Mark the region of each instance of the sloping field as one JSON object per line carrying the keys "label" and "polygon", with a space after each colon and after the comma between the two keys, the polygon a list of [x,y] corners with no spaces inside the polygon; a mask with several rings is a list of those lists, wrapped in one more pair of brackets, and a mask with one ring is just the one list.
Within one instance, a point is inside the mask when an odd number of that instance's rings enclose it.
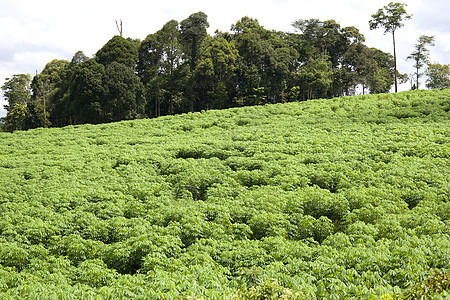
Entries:
{"label": "sloping field", "polygon": [[433,288],[428,293],[448,297],[440,284],[428,284],[441,278],[444,283],[450,270],[450,91],[420,91],[250,107],[99,125],[88,125],[0,134],[0,299],[151,299],[184,297],[260,299],[264,296],[287,299],[392,299],[398,293],[412,297],[426,285]]}

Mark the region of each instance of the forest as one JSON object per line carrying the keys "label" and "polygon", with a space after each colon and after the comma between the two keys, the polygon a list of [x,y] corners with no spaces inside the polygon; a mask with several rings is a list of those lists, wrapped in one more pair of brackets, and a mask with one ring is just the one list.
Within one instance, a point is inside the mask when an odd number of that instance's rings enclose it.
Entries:
{"label": "forest", "polygon": [[[9,115],[5,119],[7,131],[43,127],[57,127],[87,123],[101,123],[214,109],[302,101],[307,99],[340,97],[348,95],[389,92],[397,76],[404,79],[406,75],[397,73],[393,55],[365,45],[363,36],[356,27],[342,27],[333,20],[322,21],[315,19],[293,21],[294,33],[264,29],[255,18],[244,17],[232,25],[229,32],[217,32],[212,36],[208,34],[208,17],[204,12],[198,12],[181,21],[171,20],[155,33],[150,34],[142,41],[123,37],[119,35],[113,37],[91,58],[78,51],[70,61],[56,60],[49,62],[41,72],[32,77],[26,74],[17,75],[2,87],[9,102],[6,108]],[[19,85],[22,89],[17,91]]]}
{"label": "forest", "polygon": [[284,32],[265,29],[257,20],[247,16],[234,23],[228,32],[215,31],[213,37],[208,32],[208,16],[202,12],[194,13],[182,21],[170,20],[161,29],[141,40],[122,37],[123,30],[116,21],[119,35],[112,37],[91,59],[79,50],[71,60],[53,60],[46,65],[39,75],[17,74],[7,80],[2,87],[6,101],[7,116],[3,119],[5,131],[23,130],[40,127],[56,127],[89,123],[94,124],[141,118],[149,118],[204,110],[302,101],[310,99],[339,97],[358,94],[388,93],[393,86],[396,93],[400,84],[410,81],[412,90],[421,88],[420,78],[427,75],[426,87],[432,89],[450,88],[450,65],[442,65],[429,59],[429,47],[434,46],[435,37],[422,35],[418,39],[413,51],[406,59],[411,61],[415,70],[413,74],[401,74],[397,68],[395,35],[412,16],[405,11],[407,4],[391,2],[373,14],[369,24],[370,30],[385,29],[384,34],[393,34],[393,55],[365,45],[365,38],[355,26],[343,27],[334,20],[300,19],[292,22],[293,32]]}
{"label": "forest", "polygon": [[358,96],[216,110],[95,125],[91,124],[0,133],[0,299],[7,299],[322,299],[449,299],[450,293],[450,90],[419,91]]}

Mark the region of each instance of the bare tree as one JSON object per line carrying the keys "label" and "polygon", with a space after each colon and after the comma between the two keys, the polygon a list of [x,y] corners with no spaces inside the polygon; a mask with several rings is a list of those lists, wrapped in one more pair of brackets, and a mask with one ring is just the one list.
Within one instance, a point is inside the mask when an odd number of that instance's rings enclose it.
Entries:
{"label": "bare tree", "polygon": [[119,21],[115,20],[117,28],[119,32],[119,34],[122,38],[123,34],[123,27],[122,20]]}

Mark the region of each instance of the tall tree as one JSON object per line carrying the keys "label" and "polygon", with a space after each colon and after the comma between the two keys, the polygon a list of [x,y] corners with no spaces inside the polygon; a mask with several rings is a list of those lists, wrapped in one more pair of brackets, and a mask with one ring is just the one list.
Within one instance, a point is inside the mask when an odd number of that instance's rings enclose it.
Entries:
{"label": "tall tree", "polygon": [[[185,70],[187,74],[191,73],[192,74],[197,66],[197,62],[199,55],[200,46],[202,42],[207,36],[207,28],[209,27],[208,18],[206,14],[202,12],[199,12],[192,14],[186,19],[180,22],[180,28],[181,36],[184,48],[184,52],[186,57],[189,68],[189,70]],[[190,111],[194,111],[196,103],[194,92],[194,88],[192,85],[186,90],[190,109]]]}
{"label": "tall tree", "polygon": [[400,3],[394,3],[392,2],[380,9],[376,13],[372,15],[372,20],[369,21],[369,25],[371,30],[373,30],[381,27],[385,29],[384,34],[392,33],[393,43],[394,67],[394,74],[395,92],[398,92],[397,65],[395,36],[397,29],[398,29],[404,26],[403,21],[411,19],[412,16],[407,14],[405,7],[408,4]]}
{"label": "tall tree", "polygon": [[191,70],[194,70],[197,60],[199,53],[200,46],[203,40],[207,35],[207,28],[209,27],[208,18],[206,14],[202,12],[198,12],[193,14],[192,14],[186,19],[180,22],[180,26],[181,36],[184,43],[185,48],[185,52],[187,55],[191,65]]}
{"label": "tall tree", "polygon": [[261,69],[269,70],[271,63],[270,54],[273,50],[264,37],[266,30],[259,24],[258,20],[248,17],[243,17],[232,26],[231,30],[234,33],[232,37],[240,56],[237,73],[238,87],[238,104],[245,105],[256,105],[266,102],[265,89],[263,82]]}
{"label": "tall tree", "polygon": [[352,26],[343,28],[334,20],[321,21],[317,19],[310,19],[308,20],[298,20],[293,23],[292,24],[294,28],[302,33],[302,37],[308,46],[313,47],[315,55],[328,55],[332,63],[333,69],[338,69],[344,54],[352,44],[365,41],[364,36],[360,33],[358,29]]}
{"label": "tall tree", "polygon": [[72,66],[73,65],[77,65],[82,63],[90,59],[81,51],[77,51],[74,55],[71,61]]}
{"label": "tall tree", "polygon": [[364,36],[360,33],[358,29],[352,26],[343,28],[336,21],[332,20],[321,21],[317,19],[310,19],[308,20],[297,20],[292,25],[296,30],[301,32],[300,36],[303,41],[303,48],[308,50],[302,52],[309,52],[309,55],[305,55],[303,63],[306,63],[311,57],[326,56],[330,62],[334,75],[333,84],[332,88],[328,89],[328,97],[347,95],[354,93],[355,81],[355,74],[352,73],[352,66],[347,64],[351,61],[348,58],[348,51],[355,48],[354,44],[362,44],[365,40]]}
{"label": "tall tree", "polygon": [[4,121],[4,125],[3,125],[2,129],[6,131],[12,132],[16,130],[24,130],[28,129],[26,124],[29,116],[29,112],[28,108],[25,104],[21,103],[16,103],[11,107],[6,116],[6,117],[2,118],[2,121]]}
{"label": "tall tree", "polygon": [[412,59],[414,62],[414,66],[416,69],[415,76],[416,74],[416,89],[420,88],[419,87],[419,79],[421,76],[420,70],[424,65],[429,63],[429,50],[426,46],[434,46],[435,36],[430,36],[424,35],[420,36],[416,45],[415,46],[415,51],[410,54],[406,59]]}
{"label": "tall tree", "polygon": [[294,64],[297,53],[294,49],[289,49],[289,44],[286,40],[286,36],[278,32],[269,31],[259,24],[258,20],[247,17],[244,17],[232,26],[233,36],[233,41],[239,53],[239,67],[237,71],[238,87],[238,104],[251,105],[263,104],[269,102],[274,102],[283,101],[280,96],[285,89],[284,86],[287,73],[295,68]]}
{"label": "tall tree", "polygon": [[[384,93],[388,92],[394,82],[394,76],[393,71],[394,67],[393,56],[375,48],[368,48],[365,44],[359,43],[351,46],[345,54],[343,61],[343,69],[347,71],[345,74],[349,77],[348,83],[352,83],[361,86],[364,94],[365,94],[367,88],[372,93]],[[340,84],[345,88],[345,81]]]}
{"label": "tall tree", "polygon": [[179,77],[179,72],[178,68],[182,62],[181,37],[179,29],[179,25],[177,21],[173,20],[165,24],[162,29],[157,32],[157,38],[160,56],[159,59],[159,74],[162,78],[163,98],[167,107],[168,114],[174,114],[175,110],[175,105],[179,103],[180,98],[178,93],[179,87],[178,81]]}
{"label": "tall tree", "polygon": [[160,104],[161,84],[159,73],[160,69],[161,52],[157,32],[149,35],[142,41],[139,51],[139,57],[137,65],[137,71],[146,89],[147,100],[146,113],[148,116],[159,117],[161,114]]}
{"label": "tall tree", "polygon": [[159,45],[159,43],[156,32],[148,35],[142,42],[139,48],[138,53],[137,72],[141,79],[144,84],[146,84],[156,76],[157,76],[160,67],[161,51]]}
{"label": "tall tree", "polygon": [[171,20],[164,25],[162,29],[153,34],[148,35],[139,48],[139,58],[137,70],[145,85],[148,92],[147,95],[151,98],[147,110],[149,115],[160,116],[162,107],[163,113],[173,114],[181,99],[180,94],[183,86],[182,82],[185,78],[183,70],[181,66],[184,61],[181,40],[181,34],[179,28],[179,23],[175,20]]}

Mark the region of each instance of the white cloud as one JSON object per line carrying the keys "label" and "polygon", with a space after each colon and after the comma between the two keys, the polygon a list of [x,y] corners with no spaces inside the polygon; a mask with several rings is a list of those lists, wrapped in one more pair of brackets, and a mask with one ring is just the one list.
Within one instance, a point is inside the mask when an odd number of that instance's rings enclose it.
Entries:
{"label": "white cloud", "polygon": [[[368,23],[372,14],[390,1],[384,0],[374,0],[370,1],[352,0],[335,1],[331,0],[232,0],[220,2],[202,0],[180,1],[149,1],[89,0],[67,1],[43,0],[0,0],[0,29],[8,28],[0,32],[0,84],[2,85],[5,78],[15,74],[40,72],[46,63],[54,59],[70,59],[74,53],[80,50],[90,57],[113,36],[118,34],[114,20],[123,19],[124,36],[142,39],[160,29],[164,24],[172,19],[180,21],[188,17],[191,13],[202,11],[207,14],[210,25],[209,31],[212,35],[215,30],[226,31],[243,16],[249,16],[257,19],[265,28],[284,31],[293,31],[291,24],[294,20],[317,18],[322,20],[333,19],[343,26],[356,26],[366,37],[366,45],[392,53],[392,42],[390,36],[384,36],[382,30],[369,31]],[[436,47],[431,49],[432,57],[442,63],[450,63],[450,20],[447,16],[450,6],[450,2],[439,0],[408,0],[407,11],[415,15],[397,34],[399,70],[404,73],[412,73],[412,63],[404,60],[412,51],[417,38],[422,34],[435,35],[437,40]]]}

